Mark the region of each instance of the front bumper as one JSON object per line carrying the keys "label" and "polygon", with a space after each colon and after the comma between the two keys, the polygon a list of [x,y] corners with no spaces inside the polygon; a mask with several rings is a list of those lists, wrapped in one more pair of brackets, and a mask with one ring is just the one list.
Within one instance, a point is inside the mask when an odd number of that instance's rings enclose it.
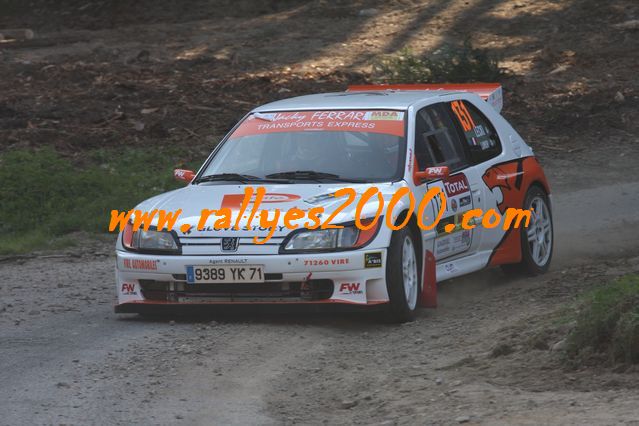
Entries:
{"label": "front bumper", "polygon": [[[216,309],[229,305],[242,306],[286,305],[307,310],[312,305],[377,306],[388,302],[385,274],[386,249],[369,249],[356,251],[310,254],[273,255],[175,256],[147,255],[117,250],[116,279],[118,302],[115,308],[115,313],[146,312],[173,307],[207,307],[215,304]],[[211,265],[215,264],[237,264],[264,265],[265,282],[250,284],[190,284],[186,282],[186,267],[192,265]],[[381,264],[369,260],[381,257]]]}

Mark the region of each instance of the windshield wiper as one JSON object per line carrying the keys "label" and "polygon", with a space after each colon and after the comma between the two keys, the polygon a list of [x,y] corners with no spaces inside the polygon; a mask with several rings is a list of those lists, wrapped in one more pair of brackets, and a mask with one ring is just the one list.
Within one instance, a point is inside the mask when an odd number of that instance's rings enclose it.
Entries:
{"label": "windshield wiper", "polygon": [[282,183],[288,181],[285,179],[268,179],[267,175],[267,179],[245,174],[231,173],[222,173],[218,174],[207,175],[197,179],[194,183],[208,182],[221,181],[238,181],[243,183],[252,182],[273,182]]}
{"label": "windshield wiper", "polygon": [[320,181],[325,179],[337,181],[342,182],[348,182],[361,183],[365,182],[364,180],[351,178],[343,178],[338,175],[330,173],[320,172],[308,170],[304,170],[302,171],[296,171],[280,172],[267,175],[266,174],[266,178],[279,178],[288,179],[311,180],[315,180]]}

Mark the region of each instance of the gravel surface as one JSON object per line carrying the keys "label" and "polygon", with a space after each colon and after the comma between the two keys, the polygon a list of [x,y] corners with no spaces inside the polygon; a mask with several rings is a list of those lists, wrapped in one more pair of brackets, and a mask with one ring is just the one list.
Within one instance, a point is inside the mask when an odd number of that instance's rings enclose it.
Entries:
{"label": "gravel surface", "polygon": [[[1,290],[0,323],[0,413],[0,424],[282,424],[305,423],[457,424],[461,423],[512,424],[614,424],[639,421],[638,395],[639,374],[633,370],[617,373],[606,369],[570,371],[563,368],[556,347],[561,335],[531,349],[528,340],[545,323],[543,318],[589,286],[627,272],[639,270],[637,221],[620,223],[618,219],[636,210],[639,197],[624,196],[636,183],[555,195],[557,257],[551,272],[542,277],[514,280],[504,277],[499,270],[490,270],[440,284],[440,308],[422,311],[415,323],[390,326],[374,315],[249,315],[145,319],[136,315],[114,315],[114,260],[111,244],[97,243],[81,252],[0,261]],[[595,207],[603,192],[616,206],[615,212]],[[587,206],[589,216],[573,214]],[[590,228],[584,239],[583,226]]]}

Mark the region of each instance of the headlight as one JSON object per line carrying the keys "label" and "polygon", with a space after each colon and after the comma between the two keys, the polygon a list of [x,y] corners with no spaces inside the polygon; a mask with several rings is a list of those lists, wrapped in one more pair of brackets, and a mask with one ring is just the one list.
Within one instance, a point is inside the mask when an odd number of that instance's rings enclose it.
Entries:
{"label": "headlight", "polygon": [[132,231],[132,225],[129,223],[122,233],[122,242],[124,247],[130,250],[145,252],[179,253],[180,249],[174,236],[173,233],[167,231],[147,230],[140,229],[136,231]]}
{"label": "headlight", "polygon": [[344,224],[341,229],[309,230],[303,229],[292,233],[283,241],[280,252],[292,252],[335,251],[354,249],[361,247],[369,243],[377,233],[377,232],[384,219],[380,218],[375,225],[369,230],[363,231],[355,227],[354,223]]}
{"label": "headlight", "polygon": [[140,229],[137,233],[139,236],[139,244],[138,248],[142,250],[148,249],[149,250],[177,250],[178,247],[173,236],[170,232],[150,230],[146,231]]}

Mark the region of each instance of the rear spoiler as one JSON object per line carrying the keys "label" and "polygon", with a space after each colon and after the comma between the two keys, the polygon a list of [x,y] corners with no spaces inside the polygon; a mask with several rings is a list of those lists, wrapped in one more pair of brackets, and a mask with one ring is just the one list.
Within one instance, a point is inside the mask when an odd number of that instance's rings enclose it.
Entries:
{"label": "rear spoiler", "polygon": [[499,113],[503,106],[503,98],[501,85],[497,83],[468,83],[466,84],[390,84],[368,85],[358,85],[348,86],[347,91],[351,92],[356,91],[381,91],[385,90],[398,91],[417,91],[421,90],[430,91],[458,91],[469,92],[477,94],[489,104]]}

